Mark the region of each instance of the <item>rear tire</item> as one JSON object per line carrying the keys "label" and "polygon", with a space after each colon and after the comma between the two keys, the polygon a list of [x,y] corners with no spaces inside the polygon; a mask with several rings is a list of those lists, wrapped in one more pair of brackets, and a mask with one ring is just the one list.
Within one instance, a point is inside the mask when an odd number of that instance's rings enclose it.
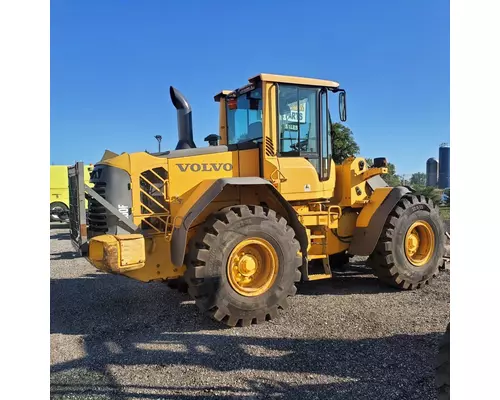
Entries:
{"label": "rear tire", "polygon": [[[257,206],[240,205],[226,208],[214,214],[198,229],[196,234],[190,242],[186,259],[187,270],[184,276],[189,287],[189,293],[195,300],[198,307],[215,319],[230,326],[258,324],[276,317],[279,309],[288,309],[287,298],[296,294],[295,282],[299,282],[301,275],[299,269],[302,263],[302,258],[299,254],[300,246],[295,237],[295,233],[284,218],[277,215],[273,210]],[[274,258],[264,258],[266,254],[274,255]],[[244,271],[240,268],[250,268],[253,272]],[[261,246],[265,255],[259,256]],[[241,287],[235,280],[242,279]],[[242,252],[235,256],[239,248]]]}
{"label": "rear tire", "polygon": [[438,270],[443,261],[445,238],[445,229],[437,209],[431,200],[423,196],[410,194],[403,197],[389,215],[374,251],[368,259],[368,264],[381,281],[392,286],[403,289],[415,289],[427,284],[438,274]]}
{"label": "rear tire", "polygon": [[438,400],[450,400],[450,324],[448,324],[446,331],[441,341],[439,348],[437,360],[436,375],[436,385],[438,393]]}

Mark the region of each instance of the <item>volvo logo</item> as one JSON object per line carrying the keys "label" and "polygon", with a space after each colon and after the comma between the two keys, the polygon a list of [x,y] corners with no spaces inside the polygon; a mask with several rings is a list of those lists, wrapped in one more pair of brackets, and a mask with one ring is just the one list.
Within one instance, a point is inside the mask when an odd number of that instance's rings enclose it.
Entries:
{"label": "volvo logo", "polygon": [[194,163],[188,163],[186,164],[176,164],[178,168],[179,168],[181,172],[186,172],[188,169],[193,172],[203,172],[218,171],[222,170],[226,171],[230,171],[233,169],[233,165],[230,163],[200,163],[202,164]]}
{"label": "volvo logo", "polygon": [[126,205],[124,205],[118,204],[118,211],[128,219],[129,217],[129,207]]}

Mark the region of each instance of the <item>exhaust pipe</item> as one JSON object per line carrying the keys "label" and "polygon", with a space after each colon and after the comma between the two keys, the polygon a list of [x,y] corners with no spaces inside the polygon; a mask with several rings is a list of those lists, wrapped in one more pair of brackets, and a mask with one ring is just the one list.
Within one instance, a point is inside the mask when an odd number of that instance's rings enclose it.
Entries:
{"label": "exhaust pipe", "polygon": [[187,100],[178,90],[171,86],[170,89],[170,94],[173,105],[177,109],[178,129],[178,136],[179,140],[175,150],[184,149],[196,148],[193,139],[192,116],[192,111],[189,103]]}

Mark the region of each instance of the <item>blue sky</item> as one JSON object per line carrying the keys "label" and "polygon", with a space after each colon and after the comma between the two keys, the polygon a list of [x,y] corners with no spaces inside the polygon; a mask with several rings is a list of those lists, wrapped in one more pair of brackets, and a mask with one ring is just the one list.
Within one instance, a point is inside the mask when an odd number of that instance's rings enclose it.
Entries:
{"label": "blue sky", "polygon": [[[177,143],[177,124],[175,110],[170,101],[168,89],[171,84],[186,95],[193,108],[194,140],[200,146],[204,146],[203,137],[218,130],[218,107],[212,97],[222,89],[233,89],[244,85],[249,77],[264,72],[304,76],[336,80],[347,90],[348,125],[352,130],[364,157],[384,156],[396,165],[398,174],[424,171],[427,158],[437,156],[440,143],[449,141],[449,0],[398,1],[294,1],[185,1],[51,0],[51,164],[70,164],[77,160],[97,162],[106,148],[119,153],[158,149],[155,134],[163,135],[162,149],[172,148]],[[331,117],[339,118],[334,108]]]}

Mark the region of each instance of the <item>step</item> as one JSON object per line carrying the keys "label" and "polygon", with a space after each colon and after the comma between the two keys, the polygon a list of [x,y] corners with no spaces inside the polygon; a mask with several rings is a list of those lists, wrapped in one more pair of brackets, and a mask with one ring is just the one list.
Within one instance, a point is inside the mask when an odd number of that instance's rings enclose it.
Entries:
{"label": "step", "polygon": [[326,238],[326,235],[310,235],[310,239],[319,239]]}
{"label": "step", "polygon": [[326,259],[328,256],[324,254],[320,254],[322,255],[308,255],[308,259],[310,260],[319,259]]}
{"label": "step", "polygon": [[308,281],[313,281],[317,280],[333,278],[331,274],[311,274],[309,275],[308,276]]}

